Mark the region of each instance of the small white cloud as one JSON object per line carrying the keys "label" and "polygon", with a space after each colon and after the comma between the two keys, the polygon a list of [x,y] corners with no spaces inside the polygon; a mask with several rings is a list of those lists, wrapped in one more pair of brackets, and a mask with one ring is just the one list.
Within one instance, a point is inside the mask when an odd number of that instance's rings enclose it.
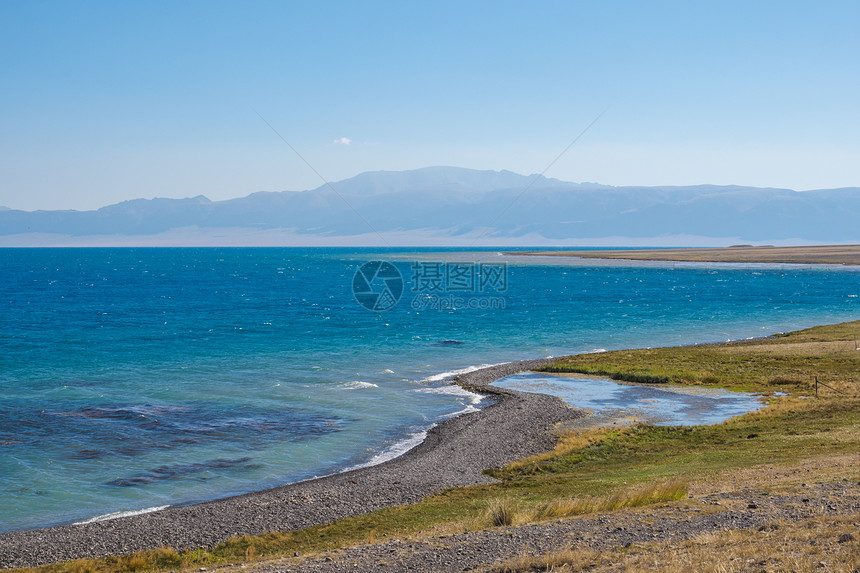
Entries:
{"label": "small white cloud", "polygon": [[335,144],[350,145],[352,141],[348,138],[346,137],[343,137],[336,139],[332,142]]}

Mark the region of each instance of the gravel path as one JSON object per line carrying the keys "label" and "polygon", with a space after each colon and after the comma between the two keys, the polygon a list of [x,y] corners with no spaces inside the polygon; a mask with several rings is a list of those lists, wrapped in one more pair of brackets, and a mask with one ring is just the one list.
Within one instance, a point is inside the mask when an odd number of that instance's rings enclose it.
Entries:
{"label": "gravel path", "polygon": [[582,416],[555,397],[487,387],[493,380],[544,365],[551,360],[531,360],[498,365],[462,375],[457,382],[471,389],[495,394],[495,403],[481,411],[449,419],[432,429],[423,443],[400,457],[380,465],[254,493],[140,515],[82,525],[72,525],[0,534],[0,568],[40,565],[69,559],[120,554],[165,546],[182,549],[212,546],[231,537],[270,531],[298,529],[394,505],[413,503],[429,495],[451,487],[491,482],[481,471],[553,448],[555,439],[548,431],[555,423]]}
{"label": "gravel path", "polygon": [[[524,554],[537,555],[574,548],[601,550],[666,540],[681,541],[704,533],[765,527],[780,519],[795,521],[819,515],[860,515],[860,482],[843,481],[833,484],[821,484],[796,495],[764,495],[760,492],[748,491],[710,495],[685,502],[616,512],[600,516],[566,519],[542,524],[490,529],[483,531],[425,538],[411,541],[391,540],[383,543],[352,548],[311,557],[288,558],[240,567],[217,568],[217,573],[329,573],[345,571],[373,571],[421,573],[438,573],[466,571],[486,571],[504,560]],[[852,534],[851,542],[856,542],[860,535],[856,527],[845,534]]]}

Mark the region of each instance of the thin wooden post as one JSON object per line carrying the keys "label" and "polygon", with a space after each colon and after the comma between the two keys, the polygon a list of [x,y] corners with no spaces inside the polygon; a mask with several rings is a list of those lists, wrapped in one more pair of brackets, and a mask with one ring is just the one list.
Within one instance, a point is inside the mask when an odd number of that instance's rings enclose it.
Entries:
{"label": "thin wooden post", "polygon": [[817,376],[815,376],[815,397],[818,398],[818,394],[819,390],[818,388],[819,384]]}

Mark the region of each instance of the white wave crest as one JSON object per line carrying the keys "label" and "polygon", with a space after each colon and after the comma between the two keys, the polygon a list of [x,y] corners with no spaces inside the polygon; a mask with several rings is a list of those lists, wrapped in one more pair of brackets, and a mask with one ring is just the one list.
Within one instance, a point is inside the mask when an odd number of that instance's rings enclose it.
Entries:
{"label": "white wave crest", "polygon": [[470,404],[465,407],[465,408],[461,410],[441,417],[442,420],[445,420],[456,417],[461,415],[479,411],[474,405]]}
{"label": "white wave crest", "polygon": [[440,382],[464,374],[485,368],[499,365],[504,363],[499,363],[497,364],[486,364],[475,366],[470,366],[463,368],[440,373],[422,379],[422,382]]}
{"label": "white wave crest", "polygon": [[98,516],[79,522],[73,523],[73,525],[81,525],[127,517],[159,511],[168,508],[170,505],[164,505],[162,506],[158,506],[136,510],[114,512]]}
{"label": "white wave crest", "polygon": [[344,471],[350,471],[380,464],[399,457],[423,442],[427,435],[429,428],[411,434],[403,440],[397,442],[387,449],[380,452],[366,462],[345,469]]}
{"label": "white wave crest", "polygon": [[340,385],[343,389],[351,390],[367,388],[375,388],[379,386],[376,384],[363,381],[352,381]]}
{"label": "white wave crest", "polygon": [[415,392],[430,394],[440,394],[456,396],[465,398],[469,400],[470,404],[474,405],[479,403],[485,398],[481,395],[454,384],[446,385],[446,386],[416,389]]}

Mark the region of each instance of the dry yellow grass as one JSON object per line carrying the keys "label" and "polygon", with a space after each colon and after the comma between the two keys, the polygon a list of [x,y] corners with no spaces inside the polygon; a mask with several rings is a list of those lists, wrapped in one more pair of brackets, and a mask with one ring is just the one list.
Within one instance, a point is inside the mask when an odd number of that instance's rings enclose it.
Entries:
{"label": "dry yellow grass", "polygon": [[558,436],[558,442],[554,450],[527,457],[512,463],[507,466],[508,469],[515,470],[528,470],[539,465],[541,463],[550,459],[568,454],[576,450],[583,449],[604,439],[611,430],[610,428],[593,428],[581,430],[564,430]]}
{"label": "dry yellow grass", "polygon": [[[566,550],[540,555],[523,554],[488,570],[497,573],[517,573],[547,571],[560,573],[594,571],[617,573],[652,571],[664,573],[705,573],[766,572],[770,573],[807,572],[856,572],[860,566],[860,517],[856,512],[837,516],[822,512],[812,517],[795,521],[777,519],[757,529],[726,530],[701,534],[683,542],[667,541],[641,544],[605,551],[573,546]],[[690,484],[690,493],[696,497],[740,491],[761,491],[779,495],[797,491],[801,483],[828,483],[845,479],[860,481],[860,453],[837,456],[830,455],[806,459],[791,465],[763,465],[734,469],[721,473],[718,479]],[[723,500],[722,505],[725,510],[736,504],[738,509],[746,505],[746,501]],[[762,475],[767,475],[767,486],[763,490]],[[665,507],[656,511],[655,516],[672,508]]]}
{"label": "dry yellow grass", "polygon": [[668,482],[656,483],[651,483],[622,491],[609,496],[556,499],[543,504],[536,508],[530,517],[534,521],[553,519],[628,508],[639,507],[669,501],[675,501],[683,498],[687,495],[689,487],[687,482],[683,480],[673,480]]}
{"label": "dry yellow grass", "polygon": [[519,511],[517,503],[512,498],[501,498],[492,500],[488,508],[488,520],[491,526],[496,527],[513,525],[517,520]]}
{"label": "dry yellow grass", "polygon": [[737,572],[802,573],[807,572],[852,573],[860,566],[860,543],[855,522],[856,515],[843,516],[819,516],[797,522],[777,521],[754,530],[730,530],[702,534],[684,542],[665,541],[603,551],[574,547],[568,550],[536,556],[522,555],[491,569],[495,572],[514,573],[542,571],[567,572],[598,571],[612,573],[629,573],[647,571],[666,573],[733,573]]}
{"label": "dry yellow grass", "polygon": [[819,483],[834,482],[844,479],[860,482],[860,453],[855,454],[839,455],[832,454],[802,460],[795,464],[787,465],[766,464],[742,468],[735,468],[722,472],[717,479],[702,481],[691,484],[690,493],[698,497],[713,494],[741,491],[749,489],[762,489],[762,476],[767,476],[768,491],[793,491],[803,483],[812,482]]}

